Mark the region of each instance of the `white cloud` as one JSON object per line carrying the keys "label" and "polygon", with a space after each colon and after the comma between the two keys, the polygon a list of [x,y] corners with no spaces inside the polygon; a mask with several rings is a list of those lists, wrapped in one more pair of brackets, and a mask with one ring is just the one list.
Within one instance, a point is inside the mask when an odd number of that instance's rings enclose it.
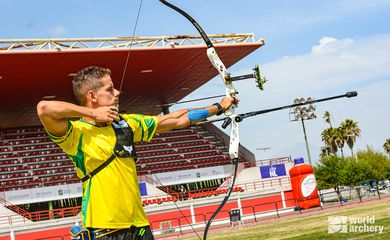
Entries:
{"label": "white cloud", "polygon": [[[390,137],[390,109],[389,105],[390,93],[390,34],[354,39],[338,39],[330,37],[321,38],[318,45],[314,46],[312,51],[302,55],[285,57],[262,66],[263,73],[270,79],[266,86],[265,91],[261,92],[254,88],[254,82],[249,80],[240,82],[236,84],[241,102],[238,109],[239,113],[293,104],[293,99],[300,97],[308,97],[321,98],[343,94],[348,91],[355,90],[359,93],[358,97],[350,99],[345,98],[317,104],[317,119],[308,121],[306,126],[309,142],[312,147],[312,158],[317,159],[320,146],[323,146],[320,135],[323,129],[327,127],[322,118],[325,111],[330,111],[336,125],[348,118],[358,122],[362,132],[362,136],[356,143],[357,149],[363,149],[368,145],[372,146],[379,151],[383,151],[382,146],[386,138]],[[290,155],[299,156],[306,152],[304,143],[302,127],[298,122],[289,122],[288,109],[254,117],[246,120],[240,124],[240,141],[257,155],[257,159]],[[195,92],[195,94],[212,89],[216,90],[214,94],[221,94],[223,87],[218,78]],[[264,152],[256,151],[256,147],[271,147],[271,150]],[[348,155],[350,151],[346,148],[344,152]],[[216,85],[222,87],[217,91]],[[243,69],[243,73],[248,71]]]}
{"label": "white cloud", "polygon": [[[317,104],[319,119],[308,124],[308,131],[310,142],[314,145],[321,146],[320,132],[326,127],[322,119],[323,114],[327,109],[332,113],[334,118],[338,120],[337,124],[349,117],[358,122],[362,130],[362,137],[357,142],[357,147],[361,149],[369,145],[382,152],[382,143],[390,134],[388,123],[390,119],[390,108],[388,103],[390,86],[390,34],[356,39],[337,39],[328,37],[321,39],[319,45],[313,46],[313,52],[304,55],[294,56],[269,63],[264,66],[265,71],[271,80],[270,84],[273,93],[267,98],[271,102],[276,95],[285,101],[299,97],[306,97],[310,96],[318,98],[342,94],[349,90],[358,90],[359,96],[355,99],[347,99]],[[278,149],[288,146],[293,146],[297,141],[301,141],[302,149],[304,146],[300,136],[285,123],[284,127],[280,125],[267,134],[278,135],[278,142],[274,142]],[[283,133],[277,133],[279,128],[283,128]],[[255,92],[250,96],[255,97]],[[243,98],[242,102],[247,101]]]}
{"label": "white cloud", "polygon": [[390,71],[389,64],[390,60],[389,56],[390,48],[390,35],[381,35],[369,38],[349,39],[321,38],[319,45],[313,46],[312,51],[308,54],[281,59],[264,65],[264,70],[271,79],[270,85],[277,87],[278,91],[284,88],[286,94],[293,92],[300,94],[306,93],[308,89],[312,89],[316,93],[343,88],[356,84],[370,83],[374,79],[390,76]]}
{"label": "white cloud", "polygon": [[312,47],[312,53],[315,54],[324,54],[340,50],[349,46],[353,44],[353,40],[351,39],[347,39],[339,40],[335,38],[331,37],[324,37],[320,39],[319,44]]}
{"label": "white cloud", "polygon": [[64,27],[64,26],[59,25],[57,26],[56,26],[50,30],[51,35],[58,36],[60,35],[64,35],[66,32],[65,28]]}

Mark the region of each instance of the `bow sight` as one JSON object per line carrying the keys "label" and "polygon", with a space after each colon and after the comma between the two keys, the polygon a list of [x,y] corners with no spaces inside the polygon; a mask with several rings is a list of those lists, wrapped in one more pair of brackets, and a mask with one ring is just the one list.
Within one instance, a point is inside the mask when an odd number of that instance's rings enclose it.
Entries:
{"label": "bow sight", "polygon": [[[230,73],[226,73],[225,80],[228,84],[234,81],[238,81],[246,79],[254,78],[255,79],[257,84],[256,85],[260,90],[264,90],[264,85],[268,80],[264,77],[262,77],[259,69],[259,65],[258,67],[257,63],[253,69],[253,73],[251,74],[241,75],[233,77],[232,78]],[[224,121],[221,127],[224,129],[231,124],[232,120],[232,118],[228,116],[224,118]],[[237,123],[242,121],[242,118],[238,115],[234,117]]]}
{"label": "bow sight", "polygon": [[256,80],[257,86],[260,90],[264,90],[264,85],[268,80],[264,77],[262,77],[259,69],[259,65],[258,67],[257,63],[253,69],[253,73],[251,74],[241,75],[233,77],[231,77],[229,73],[228,77],[225,80],[229,82],[236,81],[238,81],[246,79],[253,78]]}

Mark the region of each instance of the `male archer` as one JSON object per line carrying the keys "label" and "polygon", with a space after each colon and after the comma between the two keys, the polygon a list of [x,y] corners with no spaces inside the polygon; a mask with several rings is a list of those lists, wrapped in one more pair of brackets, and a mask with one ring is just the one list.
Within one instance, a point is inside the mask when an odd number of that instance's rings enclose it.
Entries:
{"label": "male archer", "polygon": [[[165,115],[153,116],[146,116],[139,114],[118,114],[120,92],[114,88],[109,69],[98,67],[87,67],[77,73],[72,82],[74,95],[79,105],[58,101],[42,101],[38,103],[37,108],[38,115],[50,138],[64,150],[76,167],[77,176],[83,180],[82,223],[88,234],[94,235],[96,239],[105,240],[144,239],[154,239],[145,213],[142,204],[138,185],[135,161],[134,142],[151,140],[155,133],[164,132],[185,127],[214,115],[222,114],[238,101],[233,97],[225,97],[220,102],[204,108],[179,110]],[[69,120],[77,118],[80,120]]]}

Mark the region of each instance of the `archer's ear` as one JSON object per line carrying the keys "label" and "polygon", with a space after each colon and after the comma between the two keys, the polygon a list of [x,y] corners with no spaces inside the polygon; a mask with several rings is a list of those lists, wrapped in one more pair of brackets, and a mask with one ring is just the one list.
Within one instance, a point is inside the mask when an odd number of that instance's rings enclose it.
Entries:
{"label": "archer's ear", "polygon": [[96,93],[92,90],[89,90],[86,94],[86,99],[87,101],[96,103],[97,101]]}

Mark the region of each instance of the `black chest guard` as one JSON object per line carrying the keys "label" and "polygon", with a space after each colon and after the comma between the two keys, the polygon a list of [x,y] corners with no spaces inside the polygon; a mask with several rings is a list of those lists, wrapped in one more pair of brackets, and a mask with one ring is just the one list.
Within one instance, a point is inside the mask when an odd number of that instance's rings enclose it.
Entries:
{"label": "black chest guard", "polygon": [[133,132],[131,128],[127,123],[121,116],[119,122],[112,122],[112,126],[116,136],[116,143],[114,149],[114,154],[118,157],[130,157],[134,158],[135,162],[137,160],[134,143],[133,136]]}
{"label": "black chest guard", "polygon": [[98,173],[110,163],[117,157],[122,158],[133,157],[135,162],[137,160],[136,155],[135,147],[133,138],[134,136],[133,132],[131,128],[124,119],[120,116],[119,122],[112,122],[112,126],[116,136],[116,142],[114,148],[114,153],[102,164],[87,175],[82,178],[82,182],[84,182]]}

